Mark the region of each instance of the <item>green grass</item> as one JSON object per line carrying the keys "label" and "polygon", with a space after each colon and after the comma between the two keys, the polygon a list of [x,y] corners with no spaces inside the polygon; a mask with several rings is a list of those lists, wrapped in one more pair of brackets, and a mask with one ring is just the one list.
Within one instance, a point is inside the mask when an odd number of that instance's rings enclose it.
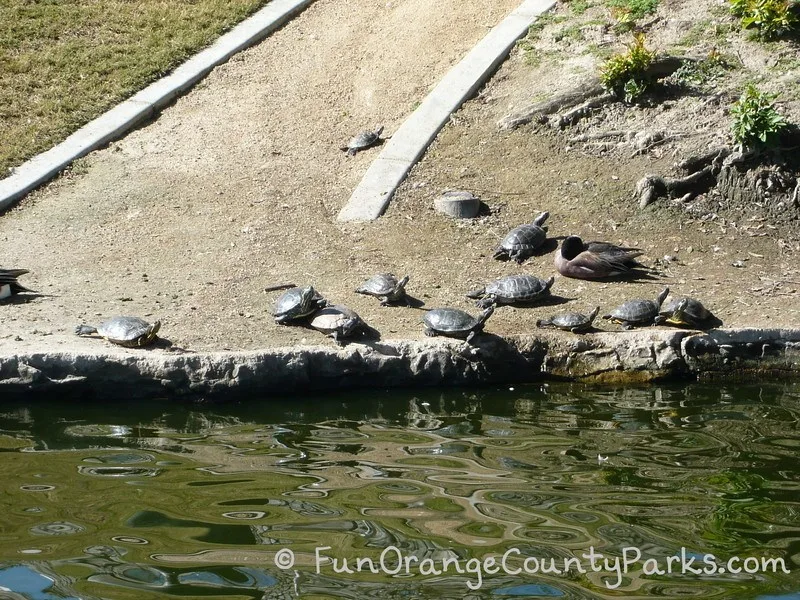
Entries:
{"label": "green grass", "polygon": [[1,0],[0,5],[0,178],[6,176],[10,168],[51,147],[103,112],[173,69],[190,56],[215,40],[218,36],[267,3],[268,0]]}

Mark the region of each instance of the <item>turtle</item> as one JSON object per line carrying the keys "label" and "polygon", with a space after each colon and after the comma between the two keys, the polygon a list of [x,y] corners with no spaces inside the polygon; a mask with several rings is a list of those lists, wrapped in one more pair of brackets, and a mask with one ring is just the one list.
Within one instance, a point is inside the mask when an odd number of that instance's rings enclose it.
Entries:
{"label": "turtle", "polygon": [[341,151],[346,151],[349,156],[353,156],[359,152],[375,144],[380,140],[380,136],[384,129],[383,125],[372,131],[364,131],[351,138],[347,145],[341,147]]}
{"label": "turtle", "polygon": [[158,319],[152,324],[138,317],[124,316],[116,316],[102,323],[96,327],[83,324],[76,327],[74,332],[78,335],[88,335],[97,334],[115,344],[133,348],[147,346],[156,340],[161,323]]}
{"label": "turtle", "polygon": [[680,297],[671,300],[662,306],[661,310],[655,320],[655,324],[667,324],[681,327],[696,328],[702,328],[703,325],[714,319],[714,316],[700,301],[690,297]]}
{"label": "turtle", "polygon": [[599,312],[600,308],[598,305],[592,312],[587,315],[579,312],[565,312],[559,313],[547,319],[541,319],[536,322],[537,327],[551,327],[575,333],[583,333],[591,329],[594,320]]}
{"label": "turtle", "polygon": [[273,312],[277,324],[286,324],[291,321],[301,319],[328,305],[326,300],[311,286],[294,287],[286,291],[277,299]]}
{"label": "turtle", "polygon": [[343,345],[343,339],[349,337],[356,331],[365,325],[357,313],[348,307],[341,305],[328,305],[315,313],[310,322],[311,327],[333,338],[334,342],[338,345]]}
{"label": "turtle", "polygon": [[542,226],[549,216],[549,212],[545,211],[538,215],[532,223],[519,226],[511,230],[503,239],[495,250],[493,257],[500,260],[505,259],[513,260],[520,264],[529,257],[545,242],[547,227]]}
{"label": "turtle", "polygon": [[658,315],[662,304],[669,292],[669,288],[666,286],[654,301],[642,299],[629,300],[613,310],[610,314],[602,316],[614,323],[621,323],[624,329],[630,329],[636,326],[644,326],[652,324],[655,319]]}
{"label": "turtle", "polygon": [[0,269],[0,300],[5,299],[22,292],[32,292],[32,290],[24,287],[17,282],[17,278],[25,274],[29,273],[29,271],[25,269]]}
{"label": "turtle", "polygon": [[382,273],[373,276],[358,287],[355,291],[358,293],[373,296],[381,300],[381,305],[385,306],[391,303],[402,302],[408,305],[408,300],[405,293],[405,286],[409,280],[409,276],[404,277],[398,281],[397,277],[390,273]]}
{"label": "turtle", "polygon": [[429,310],[423,317],[423,322],[426,335],[433,336],[440,335],[465,339],[467,344],[471,343],[475,335],[482,330],[486,321],[494,311],[494,305],[490,305],[477,318],[462,310],[448,307]]}
{"label": "turtle", "polygon": [[472,291],[466,294],[469,298],[480,299],[476,304],[482,308],[495,304],[499,305],[506,304],[527,303],[535,301],[550,295],[550,289],[556,279],[552,277],[546,281],[531,275],[512,275],[497,280],[480,289]]}

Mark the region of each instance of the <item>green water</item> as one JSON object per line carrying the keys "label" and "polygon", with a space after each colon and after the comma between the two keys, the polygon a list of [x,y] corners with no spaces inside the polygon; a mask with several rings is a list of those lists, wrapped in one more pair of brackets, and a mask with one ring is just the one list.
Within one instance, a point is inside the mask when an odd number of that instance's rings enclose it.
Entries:
{"label": "green water", "polygon": [[467,599],[500,598],[800,598],[800,385],[778,384],[742,387],[701,386],[601,389],[559,385],[456,391],[380,391],[310,398],[258,399],[232,406],[177,405],[165,401],[136,405],[5,401],[0,409],[1,490],[0,533],[0,599],[302,598]]}

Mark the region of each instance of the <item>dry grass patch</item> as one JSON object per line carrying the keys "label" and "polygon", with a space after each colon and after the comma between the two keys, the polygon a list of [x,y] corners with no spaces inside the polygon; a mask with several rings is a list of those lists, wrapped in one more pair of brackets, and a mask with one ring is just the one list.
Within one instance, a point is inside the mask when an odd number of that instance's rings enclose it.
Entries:
{"label": "dry grass patch", "polygon": [[112,106],[168,72],[230,28],[266,4],[267,0],[74,0],[4,0],[0,5],[0,178],[32,156],[49,148]]}

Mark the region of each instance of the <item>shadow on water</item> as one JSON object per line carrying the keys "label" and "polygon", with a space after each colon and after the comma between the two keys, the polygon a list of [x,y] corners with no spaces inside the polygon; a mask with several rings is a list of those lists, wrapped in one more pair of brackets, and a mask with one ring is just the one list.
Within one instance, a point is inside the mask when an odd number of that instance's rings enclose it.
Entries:
{"label": "shadow on water", "polygon": [[[782,384],[732,387],[709,385],[603,388],[570,383],[452,390],[381,390],[262,399],[217,405],[180,404],[156,400],[124,406],[109,398],[91,402],[5,400],[0,411],[0,451],[7,510],[2,517],[4,542],[0,550],[0,584],[15,598],[213,597],[218,598],[457,598],[539,597],[584,598],[640,597],[791,598],[800,590],[800,466],[797,462],[800,384]],[[628,573],[614,572],[613,562],[594,570],[587,553],[593,550],[611,558],[641,554]],[[751,573],[721,573],[730,557],[748,558]],[[713,572],[663,572],[669,559]],[[752,568],[763,558],[778,559],[789,573]],[[489,556],[508,559],[498,572],[481,567]],[[400,557],[409,558],[408,570],[392,574]]]}

